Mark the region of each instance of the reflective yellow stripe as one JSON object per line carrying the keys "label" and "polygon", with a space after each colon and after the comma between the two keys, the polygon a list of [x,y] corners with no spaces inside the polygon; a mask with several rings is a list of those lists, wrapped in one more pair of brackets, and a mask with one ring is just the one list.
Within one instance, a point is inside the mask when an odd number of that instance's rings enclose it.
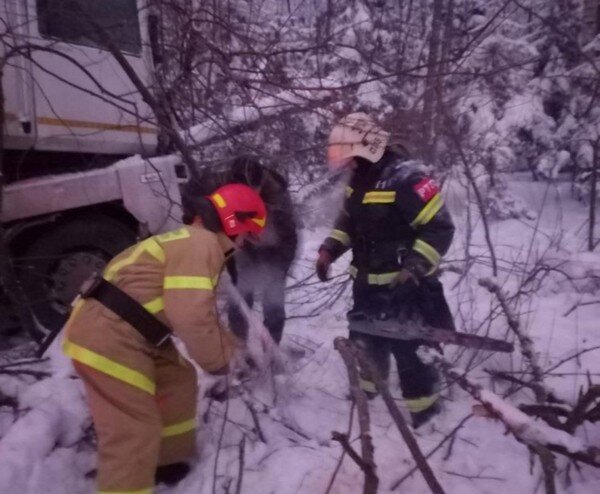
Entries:
{"label": "reflective yellow stripe", "polygon": [[368,279],[368,284],[375,285],[386,285],[391,283],[394,278],[398,275],[399,271],[394,272],[374,274],[368,274],[367,281]]}
{"label": "reflective yellow stripe", "polygon": [[366,193],[363,199],[362,204],[391,203],[395,202],[396,192],[394,191],[371,191]]}
{"label": "reflective yellow stripe", "polygon": [[155,383],[150,379],[139,372],[124,366],[90,350],[80,346],[68,340],[65,340],[63,346],[64,353],[73,359],[97,370],[145,391],[151,394],[155,394]]}
{"label": "reflective yellow stripe", "polygon": [[361,377],[359,377],[359,387],[364,391],[372,393],[377,393],[377,389],[374,382],[364,379]]}
{"label": "reflective yellow stripe", "polygon": [[183,228],[158,235],[155,237],[159,242],[164,243],[176,240],[184,239],[185,238],[189,238],[191,234],[190,233],[187,228],[183,227]]}
{"label": "reflective yellow stripe", "polygon": [[151,488],[144,489],[132,491],[97,491],[97,494],[152,494],[153,491],[153,487]]}
{"label": "reflective yellow stripe", "polygon": [[213,290],[216,284],[216,280],[211,279],[210,277],[200,276],[168,276],[164,278],[164,289],[194,289]]}
{"label": "reflective yellow stripe", "polygon": [[136,246],[130,255],[123,259],[108,267],[104,275],[104,277],[107,281],[111,281],[121,268],[130,264],[134,263],[137,259],[145,250],[145,246],[142,242]]}
{"label": "reflective yellow stripe", "polygon": [[411,399],[404,399],[405,404],[409,411],[413,413],[417,413],[425,410],[435,404],[439,397],[439,393],[432,394],[434,395],[419,398]]}
{"label": "reflective yellow stripe", "polygon": [[425,257],[432,265],[434,270],[440,262],[441,257],[439,253],[430,245],[421,239],[417,239],[414,243],[413,250],[419,253]]}
{"label": "reflective yellow stripe", "polygon": [[196,418],[185,421],[179,423],[164,427],[162,430],[162,437],[170,437],[186,433],[192,431],[196,429]]}
{"label": "reflective yellow stripe", "polygon": [[226,202],[220,194],[216,193],[211,196],[219,208],[223,208],[226,206]]}
{"label": "reflective yellow stripe", "polygon": [[139,243],[134,249],[130,255],[123,259],[108,267],[103,277],[108,281],[111,281],[119,271],[122,268],[128,265],[135,263],[142,253],[147,252],[158,260],[159,262],[164,263],[165,257],[163,249],[152,237]]}
{"label": "reflective yellow stripe", "polygon": [[439,211],[444,204],[443,200],[439,194],[436,194],[421,211],[413,221],[410,225],[413,227],[427,224]]}
{"label": "reflective yellow stripe", "polygon": [[[398,275],[399,271],[393,271],[395,272],[381,273],[371,273],[367,275],[367,283],[371,285],[385,285],[390,284],[397,275]],[[348,270],[351,277],[356,278],[358,274],[358,269],[354,266],[351,265]]]}
{"label": "reflective yellow stripe", "polygon": [[161,263],[165,263],[165,256],[163,248],[158,243],[153,237],[147,239],[142,242],[146,251]]}
{"label": "reflective yellow stripe", "polygon": [[345,190],[345,194],[348,199],[352,194],[353,192],[353,188],[349,186],[346,186]]}
{"label": "reflective yellow stripe", "polygon": [[151,301],[144,304],[143,305],[143,306],[146,310],[152,314],[155,314],[159,312],[164,309],[164,301],[163,297],[157,297],[157,298]]}
{"label": "reflective yellow stripe", "polygon": [[335,229],[330,232],[329,237],[340,242],[343,246],[348,246],[352,243],[351,242],[349,235],[345,232],[341,230]]}

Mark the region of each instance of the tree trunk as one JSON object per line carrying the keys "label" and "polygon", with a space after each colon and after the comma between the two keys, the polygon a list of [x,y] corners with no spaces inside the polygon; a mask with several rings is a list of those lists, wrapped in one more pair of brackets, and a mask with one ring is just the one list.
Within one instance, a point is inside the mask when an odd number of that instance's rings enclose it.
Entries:
{"label": "tree trunk", "polygon": [[[433,155],[431,158],[433,163],[437,157],[437,144],[439,136],[442,134],[443,120],[443,113],[442,108],[445,103],[444,98],[444,75],[448,73],[449,67],[448,61],[451,55],[454,33],[453,25],[454,9],[454,0],[448,0],[445,12],[440,14],[443,18],[444,22],[443,29],[443,34],[439,51],[437,75],[435,79],[436,89],[436,108],[435,115],[432,115],[433,141],[432,151]],[[440,30],[443,28],[439,22]]]}
{"label": "tree trunk", "polygon": [[427,163],[430,164],[436,159],[434,128],[433,116],[436,99],[436,89],[438,82],[439,66],[438,68],[439,59],[440,39],[441,23],[443,0],[434,0],[430,35],[429,42],[429,51],[427,65],[427,73],[423,101],[422,126],[423,124],[423,149],[424,157]]}
{"label": "tree trunk", "polygon": [[600,143],[600,138],[593,142],[593,157],[591,177],[589,221],[588,240],[588,249],[590,252],[594,250],[596,244],[594,238],[596,215],[597,189],[597,180],[598,162],[600,159],[600,153],[599,149]]}

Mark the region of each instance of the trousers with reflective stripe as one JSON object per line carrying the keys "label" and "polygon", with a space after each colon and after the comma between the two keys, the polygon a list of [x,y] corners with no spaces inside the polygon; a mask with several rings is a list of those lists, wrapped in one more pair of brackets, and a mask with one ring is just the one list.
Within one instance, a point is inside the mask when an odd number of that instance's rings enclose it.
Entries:
{"label": "trousers with reflective stripe", "polygon": [[153,491],[156,466],[183,461],[195,456],[195,440],[197,397],[197,377],[192,365],[181,359],[172,342],[159,349],[152,347],[135,331],[95,300],[87,300],[77,310],[79,319],[86,322],[85,340],[78,332],[73,332],[63,343],[65,353],[73,359],[76,371],[83,381],[98,439],[98,461],[97,488],[100,493],[149,493]]}
{"label": "trousers with reflective stripe", "polygon": [[[374,336],[351,332],[350,339],[363,348],[367,356],[374,364],[380,376],[385,380],[389,380],[390,364],[390,352],[394,357],[398,371],[399,380],[405,405],[411,413],[422,412],[435,404],[439,396],[439,375],[435,367],[423,363],[419,358],[416,352],[417,346],[414,342],[394,340]],[[375,385],[370,376],[361,369],[360,380],[360,388],[369,393],[376,393]]]}
{"label": "trousers with reflective stripe", "polygon": [[[418,342],[398,340],[351,332],[349,338],[359,344],[374,364],[379,374],[383,379],[388,380],[390,371],[390,354],[395,359],[405,404],[411,413],[417,413],[425,410],[434,405],[438,399],[439,375],[435,367],[423,363],[417,355]],[[454,322],[443,293],[443,288],[438,279],[422,279],[419,286],[414,286],[412,291],[402,287],[392,290],[387,286],[370,285],[366,283],[355,283],[353,287],[354,303],[353,309],[369,313],[374,311],[379,315],[385,313],[400,322],[413,318],[420,319],[430,326],[452,330],[454,329]],[[365,391],[374,392],[374,385],[367,374],[363,372],[361,376],[361,386]]]}
{"label": "trousers with reflective stripe", "polygon": [[156,387],[154,394],[115,378],[90,366],[74,361],[75,367],[84,384],[98,440],[98,462],[97,485],[98,493],[152,493],[154,486],[154,474],[157,466],[184,461],[194,456],[196,448],[195,441],[197,393],[196,374],[192,366],[180,364],[176,349],[162,351],[155,357],[156,371],[154,378]]}

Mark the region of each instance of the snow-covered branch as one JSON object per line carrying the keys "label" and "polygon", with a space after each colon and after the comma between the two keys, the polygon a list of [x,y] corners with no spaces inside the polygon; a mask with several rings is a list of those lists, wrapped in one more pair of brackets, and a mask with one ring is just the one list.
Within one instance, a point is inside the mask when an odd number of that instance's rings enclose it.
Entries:
{"label": "snow-covered branch", "polygon": [[495,295],[498,300],[507,320],[509,327],[518,338],[520,345],[521,351],[529,366],[533,377],[532,382],[529,384],[534,391],[538,403],[543,403],[547,402],[549,397],[552,393],[545,387],[543,376],[543,371],[538,361],[538,357],[532,339],[524,333],[521,327],[519,319],[514,313],[509,304],[506,295],[498,284],[497,281],[491,278],[483,278],[479,280],[479,284]]}
{"label": "snow-covered branch", "polygon": [[485,389],[480,385],[469,378],[464,371],[455,367],[443,357],[433,352],[429,352],[430,358],[440,367],[450,382],[455,382],[475,399],[481,403],[490,416],[501,420],[518,441],[532,447],[541,446],[553,452],[559,453],[572,459],[586,463],[600,468],[600,448],[586,444],[581,439],[577,438],[565,431],[554,428],[526,414],[494,393]]}

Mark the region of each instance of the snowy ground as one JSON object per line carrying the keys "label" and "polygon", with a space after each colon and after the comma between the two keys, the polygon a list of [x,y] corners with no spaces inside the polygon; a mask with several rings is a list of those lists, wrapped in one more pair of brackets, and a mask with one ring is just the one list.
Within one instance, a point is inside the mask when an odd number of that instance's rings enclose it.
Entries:
{"label": "snowy ground", "polygon": [[[313,277],[296,286],[310,275],[317,247],[329,228],[308,226],[303,233],[302,251],[291,280],[288,298],[290,316],[282,346],[288,371],[271,381],[259,378],[245,386],[245,393],[225,403],[202,401],[200,411],[202,455],[189,476],[175,488],[158,487],[156,492],[174,494],[235,492],[239,478],[241,442],[244,436],[242,493],[326,493],[342,454],[339,444],[331,440],[331,431],[348,432],[351,403],[346,399],[347,383],[346,370],[332,343],[335,336],[345,336],[345,313],[349,300],[345,282],[346,257],[335,265],[336,278],[323,286]],[[510,295],[521,285],[524,293],[515,307],[522,325],[534,339],[549,384],[563,400],[575,401],[581,387],[587,387],[587,372],[595,383],[600,372],[600,350],[584,351],[600,345],[600,305],[586,305],[568,313],[575,303],[600,299],[600,255],[585,252],[587,210],[571,198],[567,185],[551,186],[531,182],[525,175],[511,182],[510,187],[533,214],[531,219],[495,220],[490,227],[499,269],[497,279]],[[93,479],[85,476],[96,466],[93,445],[81,386],[55,351],[52,361],[26,368],[52,374],[47,376],[0,373],[0,404],[16,398],[18,411],[4,405],[0,410],[0,492],[61,494],[93,492]],[[538,461],[531,467],[526,447],[516,441],[499,422],[483,417],[470,417],[474,401],[458,387],[444,389],[445,412],[417,433],[418,442],[425,453],[436,450],[429,462],[447,494],[516,492],[525,493],[544,492]],[[474,228],[468,244],[471,269],[465,272],[467,225],[467,197],[456,184],[448,188],[447,197],[459,229],[446,265],[458,269],[446,271],[442,281],[460,329],[504,338],[508,331],[505,319],[498,314],[493,299],[476,281],[491,274],[491,260],[478,216],[471,210],[470,220]],[[380,492],[426,493],[430,491],[418,471],[408,476],[415,465],[380,397],[369,403]],[[445,355],[470,371],[469,376],[501,395],[509,391],[512,404],[533,403],[532,394],[490,379],[483,369],[507,370],[522,378],[521,354],[499,355],[446,348]],[[600,471],[583,465],[566,469],[566,460],[559,458],[558,492],[585,494],[600,493]],[[363,476],[358,467],[346,456],[328,493],[362,493]],[[577,432],[588,444],[600,446],[600,425],[589,425]],[[534,265],[543,266],[530,283],[521,284]],[[355,447],[359,449],[356,419],[349,433]],[[15,360],[15,352],[27,350],[24,346],[5,355],[6,362]],[[398,383],[392,382],[392,394],[399,396]],[[324,306],[318,315],[312,313]]]}

